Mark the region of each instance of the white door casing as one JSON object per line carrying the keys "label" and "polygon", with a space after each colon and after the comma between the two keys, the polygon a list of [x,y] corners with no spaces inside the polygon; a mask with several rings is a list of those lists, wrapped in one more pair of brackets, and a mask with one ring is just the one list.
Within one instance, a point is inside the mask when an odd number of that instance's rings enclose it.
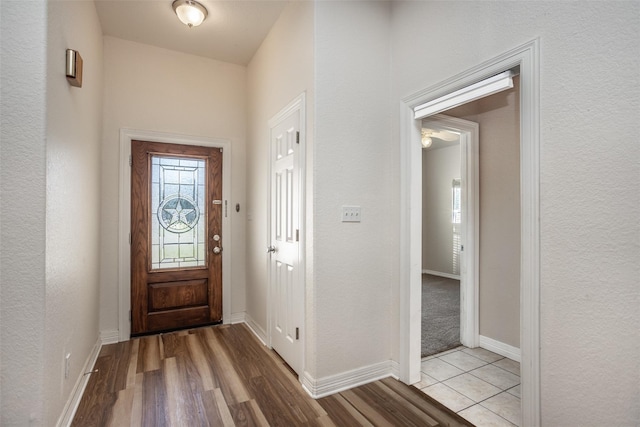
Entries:
{"label": "white door casing", "polygon": [[269,341],[272,346],[297,374],[301,375],[303,367],[303,333],[304,273],[302,259],[302,225],[303,177],[301,165],[302,125],[303,116],[302,109],[304,97],[300,97],[270,121],[270,132],[269,179],[270,186],[269,209],[269,246],[268,250],[269,262]]}
{"label": "white door casing", "polygon": [[463,247],[460,258],[460,340],[463,345],[473,348],[479,346],[479,127],[477,123],[444,115],[440,114],[423,119],[423,126],[438,131],[448,131],[458,134],[460,139],[460,158],[461,186],[462,198],[461,202],[462,218],[461,243]]}

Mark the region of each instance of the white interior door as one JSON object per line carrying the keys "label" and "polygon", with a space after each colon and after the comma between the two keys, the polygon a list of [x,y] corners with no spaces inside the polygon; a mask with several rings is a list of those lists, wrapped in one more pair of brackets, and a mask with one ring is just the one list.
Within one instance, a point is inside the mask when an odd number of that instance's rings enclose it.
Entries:
{"label": "white interior door", "polygon": [[272,348],[277,351],[296,373],[300,374],[303,362],[302,327],[303,283],[300,268],[300,216],[301,183],[300,162],[300,110],[295,108],[271,126],[270,169],[270,245],[268,249],[270,260],[270,335]]}

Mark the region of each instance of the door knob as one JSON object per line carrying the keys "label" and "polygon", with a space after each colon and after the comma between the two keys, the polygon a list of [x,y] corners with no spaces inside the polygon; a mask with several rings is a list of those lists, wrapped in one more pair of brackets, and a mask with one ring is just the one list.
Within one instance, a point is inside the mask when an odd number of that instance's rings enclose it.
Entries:
{"label": "door knob", "polygon": [[269,246],[267,250],[267,253],[275,253],[277,250],[275,246]]}
{"label": "door knob", "polygon": [[222,248],[217,246],[213,248],[213,253],[216,254],[220,254],[222,252]]}

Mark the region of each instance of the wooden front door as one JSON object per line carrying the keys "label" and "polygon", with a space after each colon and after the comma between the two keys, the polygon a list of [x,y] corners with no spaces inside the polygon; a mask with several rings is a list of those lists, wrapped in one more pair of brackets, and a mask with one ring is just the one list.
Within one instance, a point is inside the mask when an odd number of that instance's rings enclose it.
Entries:
{"label": "wooden front door", "polygon": [[222,149],[141,141],[133,140],[132,144],[131,219],[131,336],[215,323],[222,321]]}

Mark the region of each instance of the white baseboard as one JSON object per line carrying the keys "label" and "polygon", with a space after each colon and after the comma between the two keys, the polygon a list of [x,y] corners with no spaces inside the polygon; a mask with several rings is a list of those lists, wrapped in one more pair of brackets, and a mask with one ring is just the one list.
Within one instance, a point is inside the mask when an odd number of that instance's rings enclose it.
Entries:
{"label": "white baseboard", "polygon": [[[232,313],[228,323],[232,324],[236,324],[245,322],[245,318],[246,316],[245,312],[238,312],[236,313]],[[226,320],[225,323],[227,323]]]}
{"label": "white baseboard", "polygon": [[398,362],[394,360],[392,360],[390,361],[391,367],[391,375],[394,379],[399,380],[400,376],[400,366]]}
{"label": "white baseboard", "polygon": [[422,274],[428,274],[436,276],[448,278],[456,280],[460,280],[461,279],[460,275],[456,275],[448,273],[446,273],[430,270],[422,270]]}
{"label": "white baseboard", "polygon": [[520,349],[498,341],[481,335],[479,337],[479,345],[480,347],[498,354],[508,358],[515,361],[520,362],[521,360],[521,351]]}
{"label": "white baseboard", "polygon": [[305,390],[312,398],[317,399],[387,377],[393,376],[393,362],[390,360],[382,362],[327,377],[315,379],[306,371],[302,376],[302,385]]}
{"label": "white baseboard", "polygon": [[267,346],[267,336],[266,332],[248,313],[244,313],[244,321],[250,329],[262,343],[263,345]]}
{"label": "white baseboard", "polygon": [[117,330],[107,330],[105,331],[101,331],[100,334],[100,340],[102,345],[111,344],[119,342],[119,331]]}
{"label": "white baseboard", "polygon": [[98,357],[102,346],[102,333],[101,333],[87,359],[73,388],[68,401],[65,405],[62,413],[56,424],[57,427],[68,427],[72,422],[86,387],[91,375],[86,373],[92,370]]}

